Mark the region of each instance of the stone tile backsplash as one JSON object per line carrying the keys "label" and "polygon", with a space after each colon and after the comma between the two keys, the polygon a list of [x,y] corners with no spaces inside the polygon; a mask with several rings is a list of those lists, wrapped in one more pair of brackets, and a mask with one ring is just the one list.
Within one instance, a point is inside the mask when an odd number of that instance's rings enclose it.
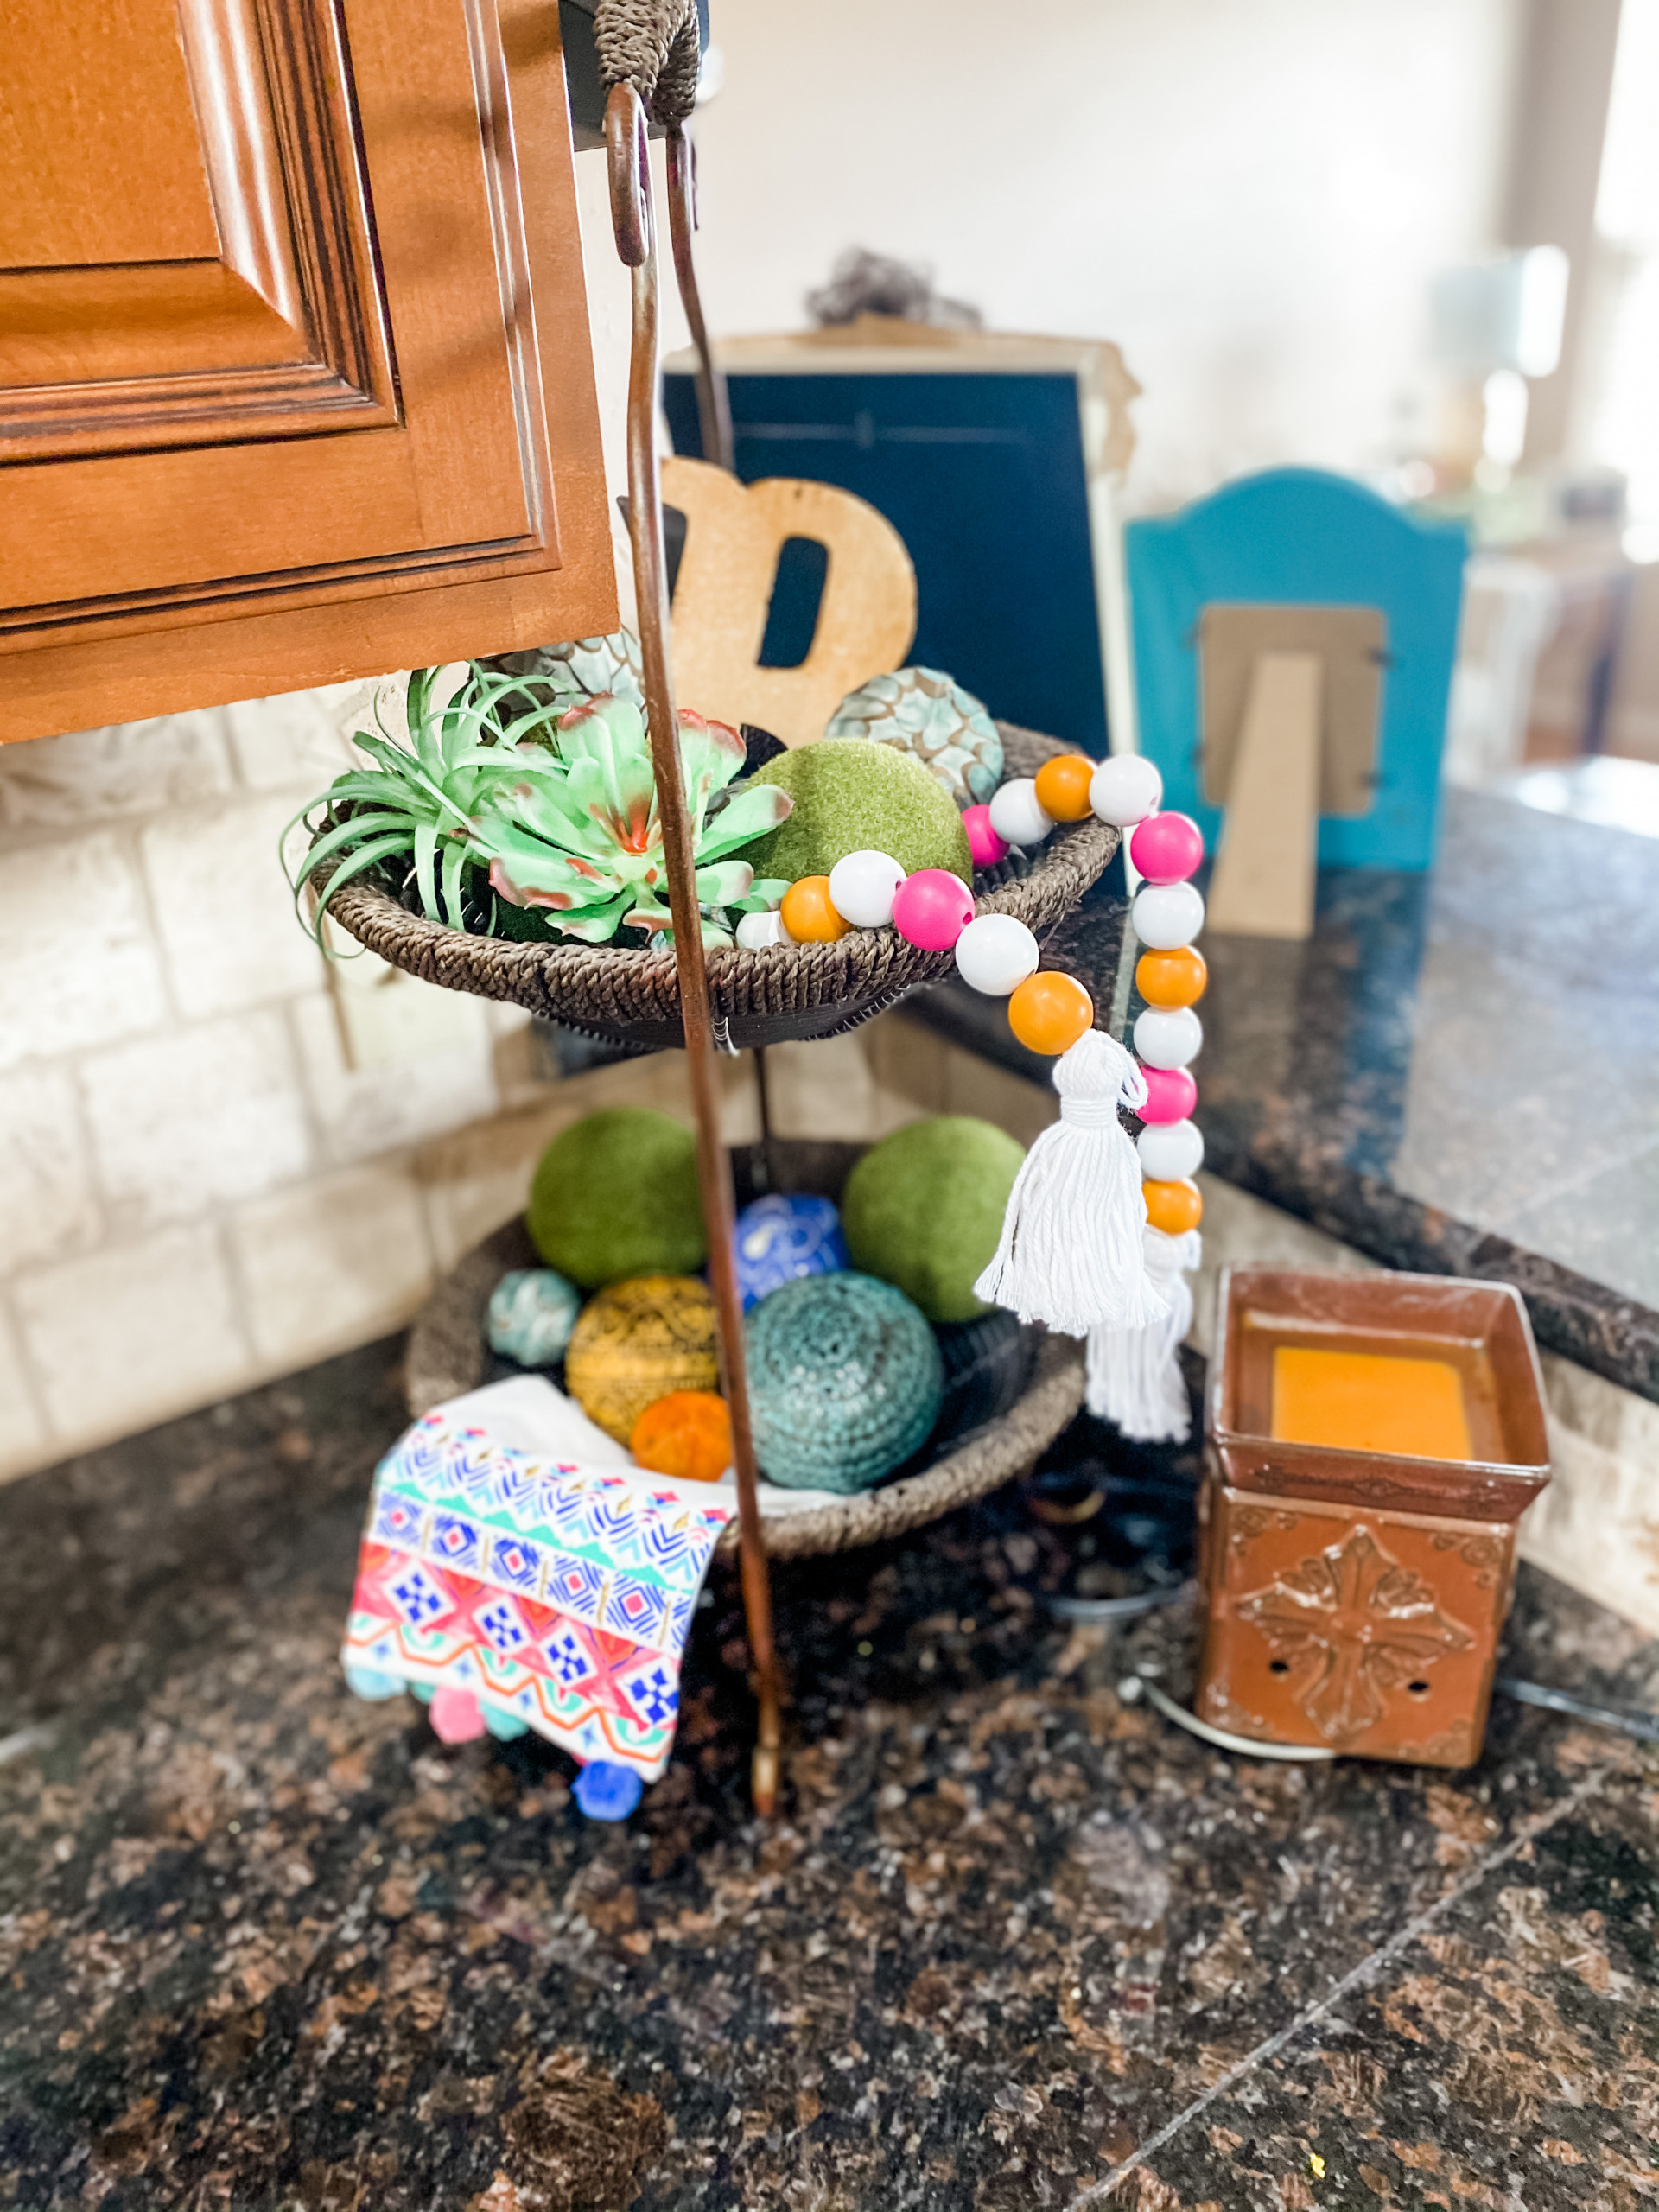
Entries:
{"label": "stone tile backsplash", "polygon": [[351,1003],[296,918],[276,850],[283,825],[353,758],[345,732],[372,687],[357,684],[0,747],[0,1477],[26,1471],[391,1328],[405,1320],[453,1249],[453,1219],[481,1234],[514,1208],[542,1128],[581,1109],[580,1097],[542,1084],[511,1176],[491,1182],[482,1219],[426,1155],[437,1140],[484,1147],[504,1097],[495,1069],[519,1016],[417,984],[368,959],[349,964]]}

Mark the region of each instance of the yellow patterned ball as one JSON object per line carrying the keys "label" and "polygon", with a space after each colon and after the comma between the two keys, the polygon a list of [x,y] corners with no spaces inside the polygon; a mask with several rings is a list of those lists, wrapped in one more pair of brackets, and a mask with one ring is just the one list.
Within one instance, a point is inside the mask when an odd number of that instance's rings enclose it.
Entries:
{"label": "yellow patterned ball", "polygon": [[631,1278],[606,1287],[587,1305],[577,1319],[565,1357],[566,1388],[593,1421],[626,1446],[640,1414],[671,1391],[714,1391],[719,1387],[714,1301],[705,1284],[692,1278],[658,1274]]}

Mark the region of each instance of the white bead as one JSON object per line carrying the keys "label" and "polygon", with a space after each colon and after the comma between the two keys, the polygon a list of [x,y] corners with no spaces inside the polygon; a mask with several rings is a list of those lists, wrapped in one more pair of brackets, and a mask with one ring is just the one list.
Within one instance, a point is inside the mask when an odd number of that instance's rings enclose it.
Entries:
{"label": "white bead", "polygon": [[745,912],[738,921],[735,934],[737,944],[742,949],[757,950],[773,946],[787,946],[794,942],[785,925],[780,913],[774,909],[756,912]]}
{"label": "white bead", "polygon": [[873,850],[861,850],[847,855],[834,865],[828,879],[830,904],[844,920],[859,928],[879,928],[892,923],[894,896],[907,874],[904,868],[889,855]]}
{"label": "white bead", "polygon": [[1039,967],[1040,950],[1032,930],[1013,916],[993,912],[975,917],[957,938],[954,950],[957,966],[964,981],[976,989],[990,995],[1005,996]]}
{"label": "white bead", "polygon": [[1027,848],[1041,843],[1054,826],[1054,820],[1037,801],[1034,778],[1017,778],[1001,785],[989,801],[989,817],[992,829],[1007,844]]}
{"label": "white bead", "polygon": [[1173,884],[1144,886],[1137,893],[1132,905],[1131,923],[1138,939],[1151,949],[1163,950],[1178,949],[1189,944],[1203,928],[1205,910],[1202,896],[1191,881]]}
{"label": "white bead", "polygon": [[1127,753],[1111,756],[1103,760],[1094,772],[1090,787],[1090,804],[1097,818],[1121,828],[1131,827],[1159,810],[1162,797],[1162,777],[1155,766],[1142,755]]}
{"label": "white bead", "polygon": [[1185,1119],[1166,1124],[1147,1124],[1136,1140],[1142,1176],[1147,1180],[1171,1181],[1187,1179],[1197,1173],[1204,1157],[1203,1136],[1192,1120]]}
{"label": "white bead", "polygon": [[1203,1035],[1200,1020],[1190,1007],[1173,1009],[1147,1008],[1137,1017],[1133,1033],[1135,1053],[1145,1065],[1161,1070],[1183,1069],[1196,1057],[1202,1046]]}

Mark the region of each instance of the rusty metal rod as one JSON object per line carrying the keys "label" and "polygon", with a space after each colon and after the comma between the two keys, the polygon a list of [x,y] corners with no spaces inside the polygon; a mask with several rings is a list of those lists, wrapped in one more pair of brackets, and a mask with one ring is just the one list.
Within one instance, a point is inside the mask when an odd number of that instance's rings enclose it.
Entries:
{"label": "rusty metal rod", "polygon": [[734,471],[734,442],[726,377],[715,365],[709,340],[694,264],[692,234],[698,226],[695,144],[682,124],[668,130],[666,143],[670,229],[678,288],[698,361],[696,383],[703,460],[727,471]]}
{"label": "rusty metal rod", "polygon": [[658,278],[644,111],[633,88],[620,84],[610,92],[606,112],[613,219],[620,254],[632,271],[632,312],[628,416],[629,528],[636,586],[649,731],[666,869],[690,1082],[696,1123],[698,1174],[708,1236],[724,1387],[730,1413],[739,1510],[741,1577],[759,1713],[758,1738],[752,1764],[752,1796],[757,1813],[769,1818],[775,1805],[780,1736],[779,1681],[772,1632],[769,1572],[758,1509],[756,1467],[747,1396],[742,1305],[736,1279],[731,1166],[721,1137],[719,1096],[690,821],[685,802],[668,652],[669,613],[655,423],[658,326]]}

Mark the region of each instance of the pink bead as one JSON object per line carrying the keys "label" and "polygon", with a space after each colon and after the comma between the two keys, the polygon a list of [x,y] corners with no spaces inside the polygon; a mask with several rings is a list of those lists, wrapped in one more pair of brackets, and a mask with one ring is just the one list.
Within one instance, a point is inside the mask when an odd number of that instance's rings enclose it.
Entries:
{"label": "pink bead", "polygon": [[969,842],[972,860],[976,868],[989,868],[1005,858],[1010,848],[991,825],[989,805],[981,804],[965,810],[962,817]]}
{"label": "pink bead", "polygon": [[1184,881],[1192,874],[1204,859],[1203,836],[1198,824],[1183,813],[1173,811],[1152,815],[1135,826],[1129,841],[1129,858],[1143,879],[1156,885]]}
{"label": "pink bead", "polygon": [[931,950],[951,950],[974,914],[973,894],[957,876],[944,869],[923,869],[907,877],[894,896],[893,922],[900,935],[915,947]]}
{"label": "pink bead", "polygon": [[486,1733],[486,1723],[475,1696],[468,1691],[442,1687],[435,1692],[429,1710],[433,1729],[442,1742],[452,1745],[470,1741]]}
{"label": "pink bead", "polygon": [[1197,1084],[1187,1068],[1163,1070],[1145,1066],[1141,1069],[1147,1087],[1147,1103],[1137,1110],[1142,1122],[1159,1124],[1170,1123],[1189,1118],[1197,1103]]}

